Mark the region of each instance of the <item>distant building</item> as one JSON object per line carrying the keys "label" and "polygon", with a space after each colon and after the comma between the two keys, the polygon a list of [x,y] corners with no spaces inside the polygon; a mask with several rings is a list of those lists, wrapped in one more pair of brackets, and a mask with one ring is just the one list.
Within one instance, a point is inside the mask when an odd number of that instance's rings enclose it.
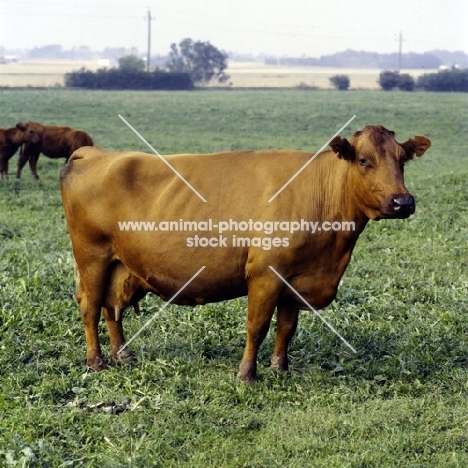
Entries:
{"label": "distant building", "polygon": [[0,64],[5,64],[18,62],[18,59],[16,55],[3,55],[5,56],[0,56]]}
{"label": "distant building", "polygon": [[97,65],[100,67],[109,68],[111,64],[111,60],[106,58],[102,58],[97,60]]}

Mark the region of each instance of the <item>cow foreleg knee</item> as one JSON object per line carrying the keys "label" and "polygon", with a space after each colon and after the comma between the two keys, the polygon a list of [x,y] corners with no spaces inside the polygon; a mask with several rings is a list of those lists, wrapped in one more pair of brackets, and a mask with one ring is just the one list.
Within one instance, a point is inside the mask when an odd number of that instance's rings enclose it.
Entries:
{"label": "cow foreleg knee", "polygon": [[282,306],[278,306],[277,317],[277,333],[275,346],[271,361],[271,368],[280,371],[288,371],[288,359],[287,354],[288,346],[296,330],[298,321],[299,309]]}

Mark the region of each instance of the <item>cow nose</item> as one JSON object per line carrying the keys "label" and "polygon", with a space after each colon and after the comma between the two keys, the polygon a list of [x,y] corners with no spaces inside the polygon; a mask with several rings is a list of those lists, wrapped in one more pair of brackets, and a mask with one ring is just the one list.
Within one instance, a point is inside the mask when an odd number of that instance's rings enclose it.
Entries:
{"label": "cow nose", "polygon": [[415,201],[413,196],[409,194],[404,195],[406,196],[400,196],[392,199],[393,204],[393,208],[396,213],[405,213],[406,215],[413,214],[415,210]]}

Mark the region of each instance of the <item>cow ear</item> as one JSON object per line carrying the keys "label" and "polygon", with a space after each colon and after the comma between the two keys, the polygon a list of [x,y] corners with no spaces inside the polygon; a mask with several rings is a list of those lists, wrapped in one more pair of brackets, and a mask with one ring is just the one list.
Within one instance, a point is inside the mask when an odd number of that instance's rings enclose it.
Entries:
{"label": "cow ear", "polygon": [[355,158],[355,154],[354,149],[351,145],[347,139],[337,136],[331,141],[329,145],[332,149],[338,156],[339,158],[344,159],[352,162]]}
{"label": "cow ear", "polygon": [[431,140],[426,137],[422,135],[416,135],[405,142],[399,145],[405,150],[408,159],[412,159],[414,155],[418,156],[418,157],[422,156],[431,145]]}
{"label": "cow ear", "polygon": [[22,131],[25,131],[27,128],[27,123],[23,122],[19,122],[16,124],[16,128],[17,128]]}

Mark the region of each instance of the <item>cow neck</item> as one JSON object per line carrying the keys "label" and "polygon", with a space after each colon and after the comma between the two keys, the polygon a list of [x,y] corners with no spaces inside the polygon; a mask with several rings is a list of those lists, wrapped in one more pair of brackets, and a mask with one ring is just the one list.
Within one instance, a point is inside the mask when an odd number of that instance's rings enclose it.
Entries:
{"label": "cow neck", "polygon": [[357,236],[361,233],[367,223],[368,219],[357,206],[354,197],[354,190],[352,186],[351,175],[350,171],[352,163],[339,158],[331,151],[327,151],[316,158],[311,164],[309,170],[311,171],[308,177],[307,190],[306,198],[310,201],[307,204],[307,216],[313,220],[322,222],[327,221],[331,222],[338,221],[354,221],[356,228],[355,232]]}

